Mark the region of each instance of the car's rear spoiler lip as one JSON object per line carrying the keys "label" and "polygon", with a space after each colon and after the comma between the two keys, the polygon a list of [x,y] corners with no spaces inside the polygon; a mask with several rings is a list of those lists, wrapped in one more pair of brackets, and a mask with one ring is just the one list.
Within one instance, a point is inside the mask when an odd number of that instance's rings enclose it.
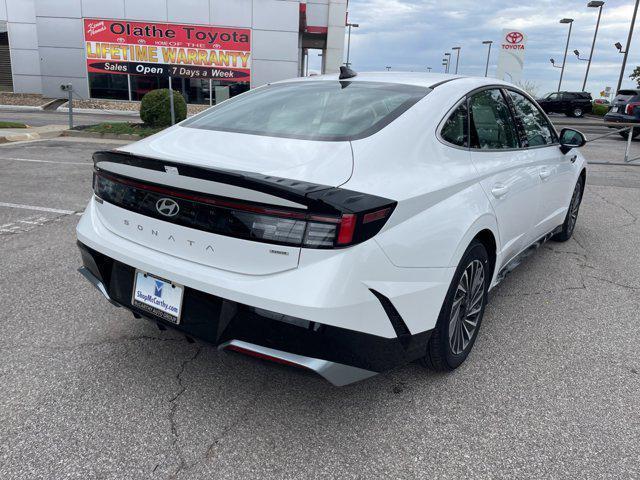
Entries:
{"label": "car's rear spoiler lip", "polygon": [[174,171],[181,176],[227,184],[250,189],[304,205],[312,212],[322,214],[339,215],[345,213],[357,213],[373,210],[389,204],[391,200],[373,195],[356,192],[336,187],[248,172],[232,170],[226,170],[175,162],[112,150],[96,152],[93,156],[94,165],[97,170],[101,169],[100,162],[117,163],[160,172]]}

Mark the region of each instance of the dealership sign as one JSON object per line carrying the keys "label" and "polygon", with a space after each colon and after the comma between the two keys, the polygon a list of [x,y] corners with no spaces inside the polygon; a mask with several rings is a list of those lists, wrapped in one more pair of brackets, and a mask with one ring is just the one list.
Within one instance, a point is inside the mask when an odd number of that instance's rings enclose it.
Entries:
{"label": "dealership sign", "polygon": [[500,79],[515,82],[519,82],[522,78],[527,39],[526,34],[518,30],[504,29],[503,33],[498,63],[497,76]]}
{"label": "dealership sign", "polygon": [[232,82],[250,82],[251,56],[251,31],[246,29],[160,23],[136,22],[95,19],[84,19],[84,32],[88,72],[101,73],[143,75],[208,79]]}

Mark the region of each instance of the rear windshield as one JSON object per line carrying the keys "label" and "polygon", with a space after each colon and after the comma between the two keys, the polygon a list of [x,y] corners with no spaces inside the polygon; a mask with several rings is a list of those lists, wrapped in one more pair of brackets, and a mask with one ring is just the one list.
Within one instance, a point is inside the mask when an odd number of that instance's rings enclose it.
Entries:
{"label": "rear windshield", "polygon": [[407,110],[431,91],[427,88],[407,85],[372,82],[326,81],[306,81],[271,85],[251,91],[233,98],[181,124],[187,127],[212,130],[271,136],[314,140],[341,141],[363,138],[377,132]]}
{"label": "rear windshield", "polygon": [[625,102],[630,100],[637,96],[638,96],[638,92],[634,90],[620,90],[614,100],[615,101],[621,101]]}

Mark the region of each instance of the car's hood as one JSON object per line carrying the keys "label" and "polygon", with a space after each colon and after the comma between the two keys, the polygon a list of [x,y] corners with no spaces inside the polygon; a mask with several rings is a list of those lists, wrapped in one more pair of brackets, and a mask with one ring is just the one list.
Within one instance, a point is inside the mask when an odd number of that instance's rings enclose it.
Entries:
{"label": "car's hood", "polygon": [[175,126],[146,139],[117,149],[132,154],[171,161],[221,169],[251,172],[330,186],[340,186],[350,178],[353,168],[353,157],[349,142],[336,142],[314,141],[214,131],[179,126]]}

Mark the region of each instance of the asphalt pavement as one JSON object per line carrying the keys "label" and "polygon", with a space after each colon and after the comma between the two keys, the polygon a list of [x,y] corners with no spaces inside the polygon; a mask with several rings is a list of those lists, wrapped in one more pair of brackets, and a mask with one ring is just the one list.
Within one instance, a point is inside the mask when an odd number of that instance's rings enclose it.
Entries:
{"label": "asphalt pavement", "polygon": [[[91,153],[120,144],[69,138],[0,146],[0,326],[0,479],[383,478],[640,478],[638,447],[640,443],[640,362],[639,358],[640,284],[640,167],[620,165],[592,165],[574,238],[566,243],[548,243],[526,260],[492,293],[477,343],[466,364],[451,374],[434,374],[414,364],[338,389],[315,375],[231,353],[225,353],[157,327],[109,304],[75,271],[80,263],[73,230],[91,194]],[[619,155],[623,142],[613,139],[610,147],[593,152],[595,142],[583,150],[604,160]]]}

